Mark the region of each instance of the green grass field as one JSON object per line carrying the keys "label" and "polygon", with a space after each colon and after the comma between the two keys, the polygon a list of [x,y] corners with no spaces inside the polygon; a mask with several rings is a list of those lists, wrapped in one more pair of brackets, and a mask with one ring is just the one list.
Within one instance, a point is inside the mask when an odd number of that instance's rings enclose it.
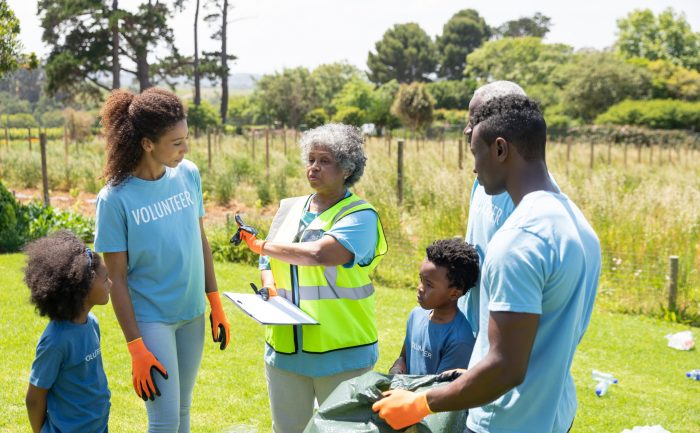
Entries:
{"label": "green grass field", "polygon": [[[667,348],[664,335],[689,328],[645,317],[616,314],[596,309],[590,328],[577,353],[573,368],[578,393],[579,405],[573,432],[618,432],[637,425],[660,424],[672,433],[697,433],[700,429],[700,383],[686,378],[684,372],[700,366],[700,354],[697,349],[683,352]],[[262,361],[263,329],[228,302],[224,303],[233,328],[233,342],[224,353],[206,339],[204,358],[196,386],[192,411],[192,432],[246,433],[270,431],[270,419]],[[35,345],[47,322],[36,314],[28,301],[28,290],[22,281],[23,254],[0,255],[0,351],[4,360],[0,365],[0,433],[30,432],[24,401]],[[122,433],[146,431],[146,416],[142,401],[136,397],[131,386],[130,361],[122,335],[110,306],[94,308],[101,325],[103,359],[112,394],[110,431]],[[380,335],[380,359],[376,367],[380,371],[386,371],[398,353],[403,336],[406,316],[415,303],[414,293],[408,290],[379,287],[377,293]],[[227,291],[238,291],[257,278],[257,272],[253,267],[217,262],[215,266],[220,288]],[[621,381],[602,398],[595,397],[590,373],[593,368],[613,373]]]}

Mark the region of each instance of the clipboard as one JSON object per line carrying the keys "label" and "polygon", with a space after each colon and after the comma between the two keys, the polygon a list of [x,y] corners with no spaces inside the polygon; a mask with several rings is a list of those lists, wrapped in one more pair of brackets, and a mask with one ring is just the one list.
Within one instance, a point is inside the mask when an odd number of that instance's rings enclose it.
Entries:
{"label": "clipboard", "polygon": [[264,301],[260,295],[229,292],[224,292],[223,295],[235,304],[239,308],[250,317],[262,324],[267,325],[319,325],[318,322],[296,306],[281,296],[277,296],[271,297],[268,301]]}

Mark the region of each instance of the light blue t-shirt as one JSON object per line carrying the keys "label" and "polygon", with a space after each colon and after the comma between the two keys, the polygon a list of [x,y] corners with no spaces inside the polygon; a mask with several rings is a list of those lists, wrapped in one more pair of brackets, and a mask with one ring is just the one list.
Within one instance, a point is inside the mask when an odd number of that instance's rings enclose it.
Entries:
{"label": "light blue t-shirt", "polygon": [[420,307],[415,307],[410,314],[407,322],[405,342],[407,374],[415,375],[438,374],[445,371],[458,368],[467,369],[474,345],[475,339],[465,317],[461,311],[457,311],[452,321],[444,324],[435,323],[430,321],[430,314],[432,310],[425,310]]}
{"label": "light blue t-shirt", "polygon": [[[264,359],[266,363],[277,368],[312,377],[320,377],[332,375],[351,370],[372,367],[377,361],[379,354],[378,343],[319,354],[304,353],[301,349],[303,342],[302,327],[296,325],[295,329],[298,351],[294,354],[276,353],[273,348],[266,344]],[[371,210],[361,210],[345,216],[336,222],[324,235],[333,237],[344,247],[353,254],[353,259],[342,266],[350,268],[356,264],[365,265],[370,263],[374,257],[378,236],[377,228],[378,224],[377,214]],[[302,215],[302,224],[307,227],[318,215],[307,210]],[[269,258],[261,255],[259,263],[259,269],[264,270],[269,269]],[[351,194],[347,191],[345,197]],[[292,267],[294,273],[297,267]]]}
{"label": "light blue t-shirt", "polygon": [[39,388],[48,389],[46,418],[41,430],[42,433],[99,432],[107,432],[110,407],[110,393],[102,362],[100,343],[100,334],[97,318],[90,312],[86,323],[78,324],[68,321],[50,321],[39,340],[30,375],[30,383]]}
{"label": "light blue t-shirt", "polygon": [[[570,370],[575,351],[589,322],[597,288],[601,262],[599,241],[592,228],[576,205],[563,194],[537,191],[526,195],[508,219],[496,233],[489,244],[481,275],[481,311],[530,313],[541,315],[524,382],[489,404],[470,410],[467,426],[478,433],[544,432],[565,433],[573,421],[576,408],[576,397]],[[489,314],[480,314],[480,327],[471,361],[470,368],[485,358],[489,350],[488,332]]]}
{"label": "light blue t-shirt", "polygon": [[204,216],[201,181],[196,164],[184,159],[176,168],[167,167],[164,175],[157,180],[149,181],[132,176],[116,187],[105,186],[97,196],[95,247],[97,252],[128,252],[128,270],[127,279],[132,303],[137,321],[172,323],[192,319],[204,313],[204,262],[199,219]]}
{"label": "light blue t-shirt", "polygon": [[[513,201],[507,192],[496,195],[488,195],[485,191],[484,187],[479,184],[478,179],[475,179],[471,193],[467,227],[465,241],[474,246],[478,253],[480,260],[480,267],[484,263],[488,244],[493,236],[509,217],[515,208]],[[480,283],[477,279],[475,287],[458,300],[458,305],[466,316],[475,337],[479,329]],[[557,188],[559,187],[550,173],[549,178]]]}

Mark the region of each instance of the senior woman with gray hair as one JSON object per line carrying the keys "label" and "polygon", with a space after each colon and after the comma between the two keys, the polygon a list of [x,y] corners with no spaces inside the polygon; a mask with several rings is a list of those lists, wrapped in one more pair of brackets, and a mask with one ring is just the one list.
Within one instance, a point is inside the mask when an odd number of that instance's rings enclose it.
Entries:
{"label": "senior woman with gray hair", "polygon": [[327,124],[303,133],[300,143],[302,159],[309,184],[315,193],[282,200],[266,240],[259,240],[243,226],[238,232],[250,249],[261,255],[260,264],[262,284],[274,295],[283,296],[318,321],[320,325],[268,326],[266,332],[265,367],[274,433],[301,433],[312,416],[315,398],[321,405],[336,386],[343,381],[360,375],[372,369],[378,358],[378,349],[373,286],[369,276],[388,249],[380,221],[374,207],[348,190],[363,174],[366,161],[360,131],[355,127],[339,124]]}

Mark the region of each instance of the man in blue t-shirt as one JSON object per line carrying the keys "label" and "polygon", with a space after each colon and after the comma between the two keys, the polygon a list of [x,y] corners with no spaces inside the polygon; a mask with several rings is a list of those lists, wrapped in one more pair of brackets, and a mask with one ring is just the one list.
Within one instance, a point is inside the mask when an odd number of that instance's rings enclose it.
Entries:
{"label": "man in blue t-shirt", "polygon": [[575,394],[570,369],[575,351],[589,321],[600,271],[600,246],[597,236],[577,206],[560,192],[549,177],[545,160],[546,124],[537,104],[525,96],[510,95],[492,99],[470,113],[473,130],[470,148],[474,156],[475,172],[486,194],[494,195],[507,191],[516,208],[489,243],[481,275],[481,296],[488,306],[488,314],[484,311],[479,313],[480,328],[468,370],[449,385],[421,393],[398,390],[388,392],[372,408],[396,430],[415,423],[431,412],[470,408],[466,431],[475,433],[536,432],[564,433],[570,428],[575,411]]}
{"label": "man in blue t-shirt", "polygon": [[436,241],[426,248],[426,256],[420,267],[420,281],[417,291],[417,299],[420,306],[415,308],[410,314],[407,325],[405,341],[400,355],[390,370],[389,374],[406,374],[417,375],[436,374],[449,370],[467,367],[474,345],[474,337],[465,316],[457,307],[457,301],[475,284],[479,270],[478,264],[479,259],[475,249],[458,238]]}

